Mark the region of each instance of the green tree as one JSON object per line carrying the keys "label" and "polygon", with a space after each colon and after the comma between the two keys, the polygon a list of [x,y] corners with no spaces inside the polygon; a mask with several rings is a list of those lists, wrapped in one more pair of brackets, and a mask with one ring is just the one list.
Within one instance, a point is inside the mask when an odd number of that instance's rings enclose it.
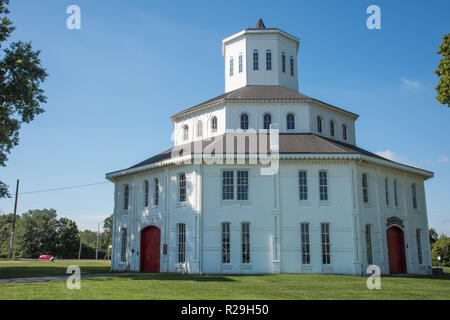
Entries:
{"label": "green tree", "polygon": [[[41,66],[41,62],[39,58],[40,51],[33,51],[31,42],[16,41],[11,43],[0,52],[0,166],[6,166],[7,156],[13,147],[17,146],[19,142],[19,133],[22,123],[29,123],[37,115],[45,111],[39,106],[47,101],[40,86],[45,80],[47,76],[45,69]],[[8,17],[9,11],[7,7],[9,0],[0,0],[0,50],[7,45],[8,39],[15,28]],[[0,198],[10,196],[8,192],[8,186],[0,181]]]}
{"label": "green tree", "polygon": [[441,104],[446,105],[450,108],[450,34],[445,34],[442,38],[442,42],[437,53],[443,55],[438,65],[438,67],[434,72],[439,78],[440,76],[439,82],[436,88],[437,94],[436,98]]}
{"label": "green tree", "polygon": [[[14,215],[12,213],[8,214],[0,215],[0,257],[4,258],[8,258],[9,256],[10,242],[13,219]],[[17,239],[18,227],[18,223],[17,223],[20,218],[20,216],[16,216],[16,235],[15,239],[16,239],[15,243],[16,245],[14,247],[17,249]]]}
{"label": "green tree", "polygon": [[77,226],[75,222],[66,218],[60,218],[56,224],[56,238],[54,255],[60,258],[73,258],[77,257],[79,245],[79,231]]}
{"label": "green tree", "polygon": [[[432,257],[433,265],[448,266],[450,266],[450,238],[444,235],[441,235],[439,239],[434,243],[432,250]],[[439,262],[438,257],[441,257],[440,261]]]}
{"label": "green tree", "polygon": [[437,241],[439,237],[438,234],[434,228],[430,228],[429,231],[429,236],[430,246],[433,247],[433,244]]}

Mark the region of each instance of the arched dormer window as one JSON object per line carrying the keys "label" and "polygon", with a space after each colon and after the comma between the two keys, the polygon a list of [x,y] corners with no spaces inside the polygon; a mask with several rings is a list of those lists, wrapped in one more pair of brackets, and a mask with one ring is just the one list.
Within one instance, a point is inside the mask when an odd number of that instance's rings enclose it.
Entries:
{"label": "arched dormer window", "polygon": [[323,133],[322,122],[322,118],[319,116],[317,116],[317,130],[319,133]]}
{"label": "arched dormer window", "polygon": [[266,53],[266,70],[271,70],[272,68],[272,55],[271,50],[267,50]]}
{"label": "arched dormer window", "polygon": [[197,137],[202,137],[203,135],[203,124],[201,120],[200,119],[197,123]]}
{"label": "arched dormer window", "polygon": [[290,130],[294,130],[295,128],[295,118],[294,114],[290,113],[288,114],[287,115],[287,119],[286,117],[287,123],[287,129]]}
{"label": "arched dormer window", "polygon": [[270,125],[272,122],[272,118],[270,114],[269,113],[265,113],[263,117],[263,125],[264,129],[268,130],[270,129]]}
{"label": "arched dormer window", "polygon": [[188,140],[189,136],[189,129],[188,125],[184,125],[183,128],[183,140]]}
{"label": "arched dormer window", "polygon": [[291,55],[290,60],[290,75],[293,76],[294,76],[294,59]]}
{"label": "arched dormer window", "polygon": [[240,120],[240,128],[243,130],[247,130],[249,127],[249,119],[248,114],[244,113],[242,115],[241,113]]}
{"label": "arched dormer window", "polygon": [[218,125],[217,122],[217,117],[215,116],[213,116],[211,120],[211,132],[213,133],[217,132]]}
{"label": "arched dormer window", "polygon": [[284,72],[285,74],[286,70],[286,56],[284,52],[283,52],[281,57],[282,59],[282,72]]}
{"label": "arched dormer window", "polygon": [[155,178],[154,181],[154,199],[153,204],[154,206],[158,206],[159,204],[159,182],[158,178]]}
{"label": "arched dormer window", "polygon": [[253,70],[259,70],[259,55],[258,50],[255,49],[253,52]]}
{"label": "arched dormer window", "polygon": [[330,134],[333,138],[335,135],[335,124],[333,120],[331,120],[330,123]]}
{"label": "arched dormer window", "polygon": [[346,140],[347,140],[347,128],[345,124],[342,126],[343,139]]}

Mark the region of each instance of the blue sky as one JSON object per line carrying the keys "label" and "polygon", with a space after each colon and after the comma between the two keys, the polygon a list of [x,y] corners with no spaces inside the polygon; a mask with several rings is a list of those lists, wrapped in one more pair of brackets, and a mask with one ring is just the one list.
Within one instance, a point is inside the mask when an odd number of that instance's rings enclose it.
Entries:
{"label": "blue sky", "polygon": [[[49,75],[44,87],[48,100],[46,112],[21,129],[19,146],[14,149],[5,168],[0,168],[0,178],[14,189],[16,179],[21,178],[21,192],[85,184],[105,181],[105,173],[130,166],[169,147],[172,128],[170,115],[224,92],[223,59],[221,55],[221,39],[248,27],[254,27],[258,18],[262,17],[267,27],[277,27],[300,38],[299,61],[299,92],[360,114],[356,127],[358,146],[374,152],[382,152],[395,160],[415,165],[434,172],[436,177],[426,182],[429,225],[450,235],[450,109],[439,104],[434,97],[437,78],[433,73],[441,57],[436,54],[443,34],[450,32],[449,1],[146,1],[59,0],[13,1],[10,6],[12,19],[17,27],[12,40],[31,40],[34,47],[42,51],[41,57]],[[98,223],[113,212],[113,187],[111,182],[83,188],[19,195],[18,213],[37,208],[55,208],[59,215],[74,219],[81,228],[96,229]],[[81,7],[81,30],[67,30],[66,25],[66,8],[73,3]],[[369,30],[366,26],[366,7],[376,3],[381,9],[381,30]],[[13,199],[0,199],[0,213],[13,212]]]}

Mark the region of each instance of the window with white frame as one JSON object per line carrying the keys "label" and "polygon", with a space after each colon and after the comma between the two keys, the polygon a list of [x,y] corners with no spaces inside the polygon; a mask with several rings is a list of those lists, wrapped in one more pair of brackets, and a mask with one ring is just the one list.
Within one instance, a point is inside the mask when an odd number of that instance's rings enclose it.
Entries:
{"label": "window with white frame", "polygon": [[309,223],[301,223],[301,248],[302,264],[310,264],[311,260],[310,249],[310,240]]}
{"label": "window with white frame", "polygon": [[212,116],[211,123],[211,132],[213,133],[217,132],[217,128],[218,126],[217,122],[217,118],[215,115],[213,118]]}
{"label": "window with white frame", "polygon": [[241,262],[244,263],[250,263],[250,223],[246,222],[241,224],[241,244],[242,252]]}
{"label": "window with white frame", "polygon": [[347,140],[347,128],[345,124],[342,126],[343,134],[343,139],[346,140]]}
{"label": "window with white frame", "polygon": [[287,125],[287,129],[290,130],[294,130],[295,128],[295,118],[294,114],[290,113],[289,114],[288,113],[286,117]]}
{"label": "window with white frame", "polygon": [[234,198],[234,171],[228,171],[228,170],[222,172],[222,200],[233,200]]}
{"label": "window with white frame", "polygon": [[249,186],[248,181],[248,171],[237,171],[237,200],[248,200],[248,190]]}
{"label": "window with white frame", "polygon": [[335,135],[335,124],[333,120],[331,120],[330,123],[330,134],[333,138]]}
{"label": "window with white frame", "polygon": [[243,69],[243,57],[241,52],[239,55],[238,61],[239,63],[239,73],[242,73]]}
{"label": "window with white frame", "polygon": [[397,208],[399,206],[398,197],[398,186],[397,179],[395,179],[394,182],[394,203]]}
{"label": "window with white frame", "polygon": [[304,201],[308,200],[308,196],[307,179],[307,173],[305,170],[301,170],[300,172],[299,170],[299,199],[300,201]]}
{"label": "window with white frame", "polygon": [[319,188],[320,200],[323,201],[327,201],[328,199],[328,179],[327,171],[322,171],[319,171]]}
{"label": "window with white frame", "polygon": [[387,177],[385,179],[385,196],[386,206],[389,206],[389,181]]}
{"label": "window with white frame", "polygon": [[368,223],[365,227],[365,231],[366,249],[367,263],[370,264],[374,263],[373,262],[372,253],[372,249],[371,230],[371,225],[369,224]]}
{"label": "window with white frame", "polygon": [[285,73],[286,71],[286,56],[284,52],[283,52],[281,57],[282,59],[282,72]]}
{"label": "window with white frame", "polygon": [[243,130],[247,130],[249,127],[249,118],[248,114],[244,113],[242,115],[241,113],[240,120],[240,128]]}
{"label": "window with white frame", "polygon": [[321,133],[323,132],[322,125],[322,120],[320,116],[317,116],[316,120],[317,122],[317,130],[320,134]]}
{"label": "window with white frame", "polygon": [[267,50],[266,53],[266,70],[271,70],[272,68],[271,69],[272,63],[272,55],[271,50]]}
{"label": "window with white frame", "polygon": [[369,202],[368,187],[368,177],[367,173],[363,173],[362,176],[362,185],[363,199],[364,203],[368,203]]}
{"label": "window with white frame", "polygon": [[202,137],[203,135],[203,125],[201,120],[200,119],[197,123],[197,137]]}
{"label": "window with white frame", "polygon": [[291,55],[290,60],[290,75],[293,76],[294,76],[294,59]]}
{"label": "window with white frame", "polygon": [[234,72],[233,68],[234,60],[233,62],[233,57],[230,57],[229,64],[229,72],[230,76],[233,76]]}
{"label": "window with white frame", "polygon": [[121,262],[126,262],[127,258],[127,228],[121,228]]}
{"label": "window with white frame", "polygon": [[230,223],[226,222],[222,224],[222,263],[230,263],[231,252],[230,239]]}
{"label": "window with white frame", "polygon": [[148,180],[145,180],[144,183],[144,206],[147,207],[148,207],[149,197],[149,184]]}
{"label": "window with white frame", "polygon": [[259,68],[259,57],[258,50],[254,50],[253,53],[253,70],[258,70]]}
{"label": "window with white frame", "polygon": [[185,173],[181,173],[178,175],[179,191],[179,202],[181,203],[185,203],[186,201],[186,177]]}
{"label": "window with white frame", "polygon": [[412,197],[412,201],[413,209],[417,209],[418,208],[417,203],[417,199],[416,184],[412,184],[411,187]]}
{"label": "window with white frame", "polygon": [[322,264],[331,264],[331,253],[330,232],[330,224],[328,223],[321,223],[321,237],[322,257]]}
{"label": "window with white frame", "polygon": [[189,129],[188,125],[184,125],[183,128],[183,140],[188,140],[189,136]]}
{"label": "window with white frame", "polygon": [[418,252],[418,260],[419,264],[423,264],[422,246],[421,235],[421,231],[422,230],[418,229],[416,231],[416,237]]}
{"label": "window with white frame", "polygon": [[154,181],[154,206],[158,206],[159,204],[159,182],[158,178],[155,178]]}
{"label": "window with white frame", "polygon": [[186,228],[185,224],[181,223],[177,225],[177,259],[178,263],[184,263],[186,259]]}
{"label": "window with white frame", "polygon": [[123,208],[124,210],[128,210],[129,208],[129,185],[127,184],[125,184],[123,188],[124,188],[123,199]]}
{"label": "window with white frame", "polygon": [[272,124],[272,119],[271,114],[267,113],[265,113],[263,117],[263,127],[265,130],[269,130],[270,128],[271,122]]}

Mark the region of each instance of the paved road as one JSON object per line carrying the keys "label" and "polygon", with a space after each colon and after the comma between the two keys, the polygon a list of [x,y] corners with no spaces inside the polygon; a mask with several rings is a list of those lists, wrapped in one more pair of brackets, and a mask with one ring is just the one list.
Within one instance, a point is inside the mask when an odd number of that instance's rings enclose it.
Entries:
{"label": "paved road", "polygon": [[[62,276],[52,276],[38,277],[18,278],[0,279],[0,285],[2,284],[17,283],[38,282],[43,282],[55,280],[65,280],[71,275],[64,275]],[[117,276],[122,276],[131,275],[134,273],[110,273],[106,274],[99,274],[85,275],[81,275],[81,278],[102,277]]]}
{"label": "paved road", "polygon": [[[107,260],[83,259],[79,260],[77,259],[55,259],[54,262],[92,262],[105,263],[109,263],[110,261],[111,260]],[[49,262],[48,260],[30,259],[21,259],[17,260],[1,260],[0,263],[14,263],[33,262]]]}

